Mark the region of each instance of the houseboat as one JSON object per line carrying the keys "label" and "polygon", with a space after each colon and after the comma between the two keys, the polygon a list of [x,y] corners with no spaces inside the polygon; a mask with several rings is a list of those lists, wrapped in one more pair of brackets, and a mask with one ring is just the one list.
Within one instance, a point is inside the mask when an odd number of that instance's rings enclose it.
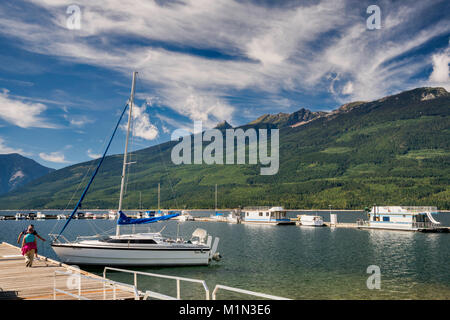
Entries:
{"label": "houseboat", "polygon": [[286,215],[286,210],[282,207],[254,207],[249,208],[245,208],[242,210],[243,216],[242,222],[245,223],[261,224],[280,225],[295,224],[295,221],[291,221]]}
{"label": "houseboat", "polygon": [[300,226],[305,226],[320,227],[324,226],[323,217],[315,215],[297,215],[298,219],[297,223],[296,224]]}
{"label": "houseboat", "polygon": [[408,206],[373,206],[368,212],[368,221],[357,220],[357,225],[359,229],[376,229],[399,230],[409,231],[432,232],[448,232],[448,228],[443,228],[440,223],[433,218],[432,214],[438,212],[436,207]]}

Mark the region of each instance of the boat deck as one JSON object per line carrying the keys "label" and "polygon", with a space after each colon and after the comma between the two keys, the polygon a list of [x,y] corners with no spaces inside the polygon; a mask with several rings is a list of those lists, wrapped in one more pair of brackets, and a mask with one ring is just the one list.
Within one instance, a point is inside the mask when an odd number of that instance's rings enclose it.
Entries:
{"label": "boat deck", "polygon": [[[58,274],[55,279],[55,271],[70,272],[77,270],[73,267],[39,255],[39,260],[34,260],[32,269],[25,267],[25,261],[19,248],[10,244],[4,242],[0,244],[0,299],[23,299],[48,300],[56,298],[58,300],[74,300],[76,298],[66,294],[57,292],[54,297],[54,284],[56,284],[56,288],[77,295],[79,290],[70,284],[70,276]],[[81,278],[81,295],[86,298],[96,300],[113,299],[114,295],[114,291],[112,287],[107,285],[105,290],[103,282],[91,279]],[[133,299],[134,295],[131,292],[117,288],[115,294],[117,299]],[[103,279],[102,277],[82,270],[79,270],[81,274],[97,279]]]}

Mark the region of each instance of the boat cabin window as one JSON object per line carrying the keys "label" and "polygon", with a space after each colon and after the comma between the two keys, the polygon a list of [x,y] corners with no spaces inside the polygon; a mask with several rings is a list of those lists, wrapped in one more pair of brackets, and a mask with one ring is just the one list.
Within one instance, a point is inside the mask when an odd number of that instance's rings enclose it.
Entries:
{"label": "boat cabin window", "polygon": [[269,216],[269,212],[266,212],[266,216]]}
{"label": "boat cabin window", "polygon": [[383,221],[390,221],[390,217],[384,216],[383,219]]}
{"label": "boat cabin window", "polygon": [[259,212],[259,216],[262,216],[264,214],[261,212]]}
{"label": "boat cabin window", "polygon": [[109,243],[121,243],[146,244],[156,244],[156,241],[152,239],[113,239],[109,238],[109,239],[102,240]]}

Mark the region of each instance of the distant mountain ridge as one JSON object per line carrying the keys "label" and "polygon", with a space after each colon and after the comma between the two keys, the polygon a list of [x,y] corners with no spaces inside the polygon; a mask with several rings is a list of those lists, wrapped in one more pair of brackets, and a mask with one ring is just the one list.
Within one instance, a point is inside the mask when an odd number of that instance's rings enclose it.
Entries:
{"label": "distant mountain ridge", "polygon": [[[399,205],[425,205],[436,206],[440,209],[450,209],[450,95],[444,88],[417,88],[372,101],[346,103],[332,112],[313,112],[303,108],[291,114],[283,113],[264,115],[240,128],[280,128],[279,154],[280,164],[278,174],[271,176],[260,176],[260,165],[174,165],[171,161],[171,149],[177,142],[171,141],[134,152],[129,185],[124,200],[124,209],[138,208],[141,194],[143,208],[154,208],[157,204],[157,185],[161,182],[161,206],[167,208],[214,208],[214,185],[218,184],[219,193],[218,206],[228,208],[252,205],[279,205],[289,208],[326,208],[330,205],[335,209],[360,209],[374,204]],[[54,171],[0,197],[0,208],[64,208],[76,192],[82,176],[98,162],[93,160]],[[111,208],[117,206],[123,155],[113,155],[107,157],[83,204],[85,208]],[[223,129],[232,127],[226,122],[222,122],[217,127]]]}
{"label": "distant mountain ridge", "polygon": [[16,189],[35,179],[45,175],[54,170],[41,165],[34,160],[24,157],[16,153],[11,154],[0,154],[0,195]]}

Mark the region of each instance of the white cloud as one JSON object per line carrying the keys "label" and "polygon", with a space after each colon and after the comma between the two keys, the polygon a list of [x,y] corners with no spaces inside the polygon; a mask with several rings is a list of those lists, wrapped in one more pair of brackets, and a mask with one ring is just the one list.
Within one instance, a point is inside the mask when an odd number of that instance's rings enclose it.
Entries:
{"label": "white cloud", "polygon": [[[385,2],[381,5],[383,21],[381,30],[367,31],[363,10],[348,1],[321,0],[282,8],[269,8],[246,1],[214,0],[192,0],[176,1],[159,5],[156,1],[138,0],[110,0],[97,4],[89,0],[77,0],[82,10],[82,29],[75,32],[66,29],[67,16],[62,8],[64,2],[53,0],[31,0],[34,4],[48,10],[51,22],[35,24],[0,12],[0,33],[22,41],[30,51],[57,56],[63,59],[113,69],[130,76],[132,70],[138,69],[140,81],[157,92],[161,103],[194,120],[202,120],[207,124],[222,120],[232,121],[237,110],[224,98],[242,90],[254,90],[266,95],[279,94],[286,90],[297,92],[329,87],[335,98],[365,100],[379,97],[417,84],[416,80],[409,80],[429,64],[431,55],[423,57],[403,58],[411,50],[425,44],[434,37],[447,33],[450,29],[447,21],[430,23],[428,27],[416,26],[423,10],[433,4],[412,2],[396,4]],[[181,47],[211,49],[240,59],[215,59],[143,45],[125,47],[110,44],[110,39],[119,41],[119,37],[137,38],[146,41],[160,41]],[[149,122],[139,129],[142,135],[148,138],[157,136],[157,129],[151,127]],[[431,78],[442,78],[442,63],[440,59]],[[338,79],[326,79],[329,74],[339,75]]]}
{"label": "white cloud", "polygon": [[97,159],[103,156],[101,155],[103,154],[97,154],[95,153],[90,149],[87,150],[87,154],[90,158],[95,159]]}
{"label": "white cloud", "polygon": [[[133,122],[132,125],[132,132],[133,136],[147,140],[152,140],[158,137],[159,132],[157,127],[150,122],[150,117],[148,113],[146,113],[147,104],[145,103],[140,107],[137,105],[133,104],[132,117]],[[126,131],[127,129],[127,124],[125,124],[120,127]]]}
{"label": "white cloud", "polygon": [[353,92],[353,83],[350,81],[348,81],[345,85],[342,90],[342,94],[347,95],[352,94]]}
{"label": "white cloud", "polygon": [[86,116],[70,116],[66,114],[63,115],[63,116],[72,126],[81,127],[87,124],[89,124],[95,122],[94,120],[89,118]]}
{"label": "white cloud", "polygon": [[31,154],[27,152],[20,148],[15,148],[7,146],[4,139],[1,136],[0,138],[0,154],[7,154],[16,153],[20,154],[24,156],[31,156]]}
{"label": "white cloud", "polygon": [[450,91],[449,62],[450,64],[450,49],[448,49],[444,52],[435,54],[432,57],[433,72],[430,74],[429,81],[432,85],[436,85],[443,86],[448,91]]}
{"label": "white cloud", "polygon": [[53,152],[49,153],[39,153],[40,158],[46,161],[57,163],[68,163],[70,162],[65,159],[65,155],[61,152]]}
{"label": "white cloud", "polygon": [[48,108],[43,103],[37,103],[27,102],[16,99],[9,97],[9,92],[7,89],[3,89],[3,92],[0,93],[0,118],[14,125],[24,128],[36,127],[43,128],[57,128],[57,126],[48,122],[46,119],[42,118],[41,114]]}

